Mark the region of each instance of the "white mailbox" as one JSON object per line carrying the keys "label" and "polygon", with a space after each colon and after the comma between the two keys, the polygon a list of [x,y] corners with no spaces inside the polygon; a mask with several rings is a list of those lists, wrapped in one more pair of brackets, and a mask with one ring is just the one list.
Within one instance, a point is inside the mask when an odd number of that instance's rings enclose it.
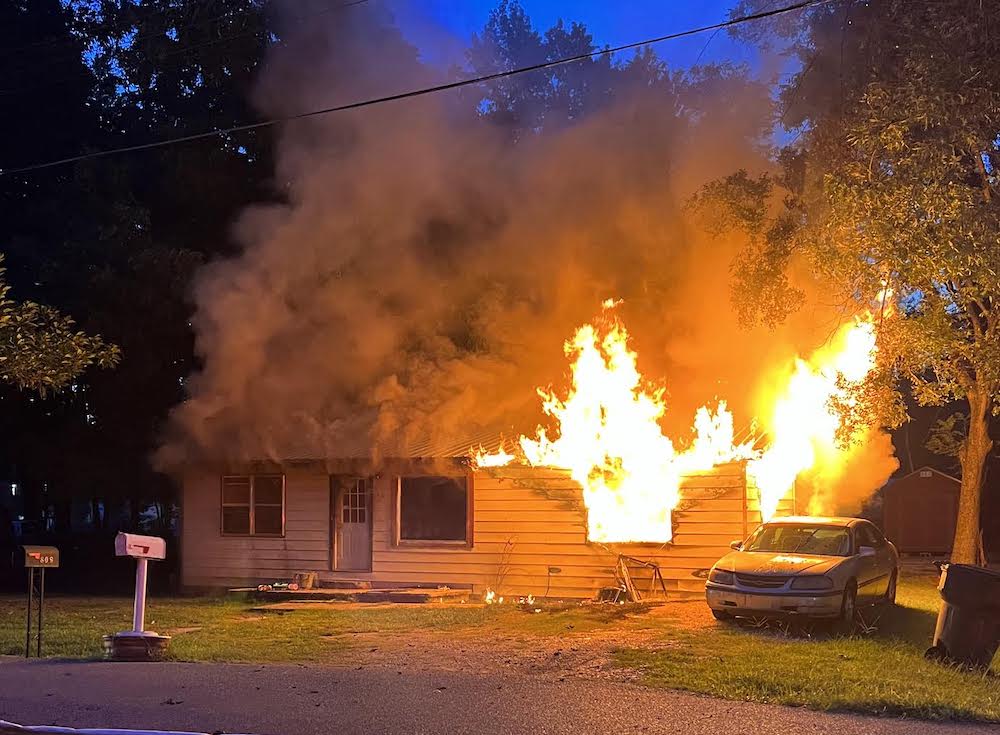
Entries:
{"label": "white mailbox", "polygon": [[125,633],[120,633],[115,637],[130,636],[153,637],[159,638],[156,633],[144,631],[147,579],[148,560],[164,560],[166,553],[166,544],[163,538],[130,534],[119,532],[115,539],[115,550],[117,556],[126,556],[136,559],[137,564],[134,606],[133,613],[133,631]]}
{"label": "white mailbox", "polygon": [[166,543],[164,538],[124,533],[118,533],[115,540],[116,556],[127,556],[138,559],[164,560],[166,555]]}

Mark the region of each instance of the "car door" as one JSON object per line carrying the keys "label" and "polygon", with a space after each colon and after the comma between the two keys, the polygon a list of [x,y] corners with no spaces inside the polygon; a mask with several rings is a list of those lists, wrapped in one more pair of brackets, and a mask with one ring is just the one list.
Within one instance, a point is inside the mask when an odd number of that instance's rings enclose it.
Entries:
{"label": "car door", "polygon": [[[884,593],[884,586],[887,582],[887,578],[879,579],[882,576],[878,559],[877,538],[873,527],[865,521],[855,526],[855,553],[858,559],[858,601],[869,603],[874,601]],[[870,556],[862,553],[863,549],[871,550]],[[883,585],[882,589],[878,588],[881,583]]]}
{"label": "car door", "polygon": [[871,529],[875,539],[876,556],[879,579],[878,589],[881,596],[884,596],[888,590],[888,586],[892,576],[896,569],[896,556],[893,550],[885,536],[880,529],[872,525]]}

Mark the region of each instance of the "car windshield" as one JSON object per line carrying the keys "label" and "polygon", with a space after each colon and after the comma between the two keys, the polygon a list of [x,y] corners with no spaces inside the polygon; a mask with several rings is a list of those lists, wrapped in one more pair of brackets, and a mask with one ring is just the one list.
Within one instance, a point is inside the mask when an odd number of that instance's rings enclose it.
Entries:
{"label": "car windshield", "polygon": [[850,539],[847,529],[843,527],[805,524],[777,524],[762,526],[753,534],[742,549],[747,551],[793,553],[835,556],[848,556],[850,552]]}

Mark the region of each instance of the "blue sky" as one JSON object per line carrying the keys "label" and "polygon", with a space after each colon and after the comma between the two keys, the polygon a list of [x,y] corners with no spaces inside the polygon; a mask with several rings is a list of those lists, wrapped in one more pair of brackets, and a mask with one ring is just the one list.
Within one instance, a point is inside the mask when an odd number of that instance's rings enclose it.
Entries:
{"label": "blue sky", "polygon": [[[617,45],[726,20],[733,0],[575,0],[521,0],[537,30],[545,30],[561,18],[566,22],[581,21],[587,26],[598,45]],[[426,60],[436,63],[445,63],[458,59],[471,34],[481,29],[496,0],[390,0],[386,4],[392,9],[405,32],[421,49]],[[712,33],[664,42],[654,48],[673,67],[689,66],[696,60]],[[733,41],[725,31],[719,31],[711,41],[702,58],[702,62],[726,60],[753,63],[755,56],[748,48]]]}

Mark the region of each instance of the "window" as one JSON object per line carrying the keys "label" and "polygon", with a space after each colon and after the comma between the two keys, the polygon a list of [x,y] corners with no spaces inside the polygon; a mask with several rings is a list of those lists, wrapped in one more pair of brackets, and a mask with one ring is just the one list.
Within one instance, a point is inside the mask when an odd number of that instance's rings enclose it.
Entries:
{"label": "window", "polygon": [[858,547],[865,546],[875,548],[881,547],[884,543],[884,537],[875,527],[868,524],[860,524],[856,529],[856,541]]}
{"label": "window", "polygon": [[358,479],[343,490],[341,511],[343,523],[367,523],[368,505],[368,496],[367,481],[363,479]]}
{"label": "window", "polygon": [[832,526],[783,524],[764,524],[754,533],[743,547],[744,551],[756,551],[778,553],[793,553],[836,556],[848,556],[850,548],[850,537],[846,528]]}
{"label": "window", "polygon": [[472,546],[471,524],[472,514],[471,494],[467,477],[427,476],[399,477],[397,489],[396,544],[439,544]]}
{"label": "window", "polygon": [[241,535],[284,536],[284,475],[243,475],[241,476],[226,476],[222,478],[222,500],[221,527],[223,535]]}

